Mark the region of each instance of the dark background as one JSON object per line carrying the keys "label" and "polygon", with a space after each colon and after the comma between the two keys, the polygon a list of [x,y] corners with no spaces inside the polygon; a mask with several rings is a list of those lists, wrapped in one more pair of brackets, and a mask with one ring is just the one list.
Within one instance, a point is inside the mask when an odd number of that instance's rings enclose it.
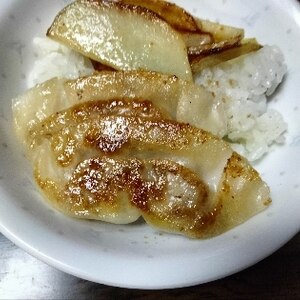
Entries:
{"label": "dark background", "polygon": [[300,299],[300,232],[291,241],[271,256],[251,267],[241,272],[223,279],[205,284],[188,288],[156,291],[122,289],[110,287],[86,281],[64,273],[57,270],[32,257],[16,246],[0,234],[0,299],[138,299],[142,300],[155,299],[204,299]]}

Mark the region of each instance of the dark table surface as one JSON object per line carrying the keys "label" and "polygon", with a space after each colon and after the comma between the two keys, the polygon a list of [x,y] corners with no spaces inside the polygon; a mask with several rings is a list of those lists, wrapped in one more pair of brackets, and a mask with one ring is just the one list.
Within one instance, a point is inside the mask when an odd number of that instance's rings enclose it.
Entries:
{"label": "dark table surface", "polygon": [[300,232],[291,241],[268,258],[241,272],[223,279],[205,284],[188,288],[156,291],[142,290],[133,290],[111,287],[86,281],[61,272],[30,256],[0,234],[0,299],[172,299],[176,298],[185,299],[300,299]]}

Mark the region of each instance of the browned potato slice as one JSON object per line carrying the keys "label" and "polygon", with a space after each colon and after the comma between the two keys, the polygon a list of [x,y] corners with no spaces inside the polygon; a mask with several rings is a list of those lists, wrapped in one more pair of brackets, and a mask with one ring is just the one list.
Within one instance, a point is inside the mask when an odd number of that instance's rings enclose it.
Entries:
{"label": "browned potato slice", "polygon": [[239,37],[241,40],[244,36],[244,30],[241,28],[234,27],[203,19],[197,18],[195,19],[201,31],[206,32],[212,34],[213,37],[215,42],[234,39]]}
{"label": "browned potato slice", "polygon": [[192,57],[190,59],[191,66],[193,74],[199,74],[203,69],[212,67],[218,64],[238,57],[260,49],[261,45],[254,39],[245,39],[239,46],[228,49],[221,52],[208,55],[203,55]]}
{"label": "browned potato slice", "polygon": [[65,44],[93,60],[109,66],[117,70],[151,70],[173,75],[186,80],[192,80],[192,75],[188,59],[186,46],[181,35],[166,22],[152,12],[142,7],[129,5],[117,2],[100,0],[94,1],[82,0],[78,0],[64,8],[56,17],[47,34],[51,38]]}
{"label": "browned potato slice", "polygon": [[241,41],[241,37],[235,37],[229,40],[225,40],[217,42],[213,42],[209,44],[198,45],[196,46],[191,46],[188,48],[188,52],[189,56],[202,55],[209,55],[223,51],[227,49],[228,49],[239,46]]}
{"label": "browned potato slice", "polygon": [[207,33],[195,32],[181,32],[183,38],[188,49],[193,49],[198,47],[202,47],[205,45],[210,45],[213,41],[212,37],[211,35]]}
{"label": "browned potato slice", "polygon": [[244,35],[244,31],[242,29],[196,18],[191,15],[182,8],[172,3],[160,0],[119,0],[120,2],[144,7],[156,13],[170,24],[171,26],[180,31],[188,49],[188,53],[190,56],[210,54],[223,51],[239,45]]}
{"label": "browned potato slice", "polygon": [[166,21],[174,28],[181,31],[188,31],[192,32],[199,31],[197,24],[193,16],[187,12],[187,11],[173,3],[161,0],[119,0],[119,2],[144,7],[154,12],[160,16],[160,17]]}
{"label": "browned potato slice", "polygon": [[211,35],[213,39],[213,43],[189,47],[188,52],[189,55],[199,55],[210,54],[222,51],[239,45],[244,36],[244,30],[242,29],[229,26],[206,20],[196,19],[196,21],[201,31]]}
{"label": "browned potato slice", "polygon": [[166,1],[160,0],[119,0],[119,2],[135,5],[139,6],[144,7],[158,14],[162,18],[169,23],[172,27],[180,32],[183,38],[188,49],[188,53],[192,52],[191,53],[200,47],[202,47],[207,44],[211,44],[213,41],[212,35],[210,33],[202,32],[193,16],[183,9],[175,4]]}

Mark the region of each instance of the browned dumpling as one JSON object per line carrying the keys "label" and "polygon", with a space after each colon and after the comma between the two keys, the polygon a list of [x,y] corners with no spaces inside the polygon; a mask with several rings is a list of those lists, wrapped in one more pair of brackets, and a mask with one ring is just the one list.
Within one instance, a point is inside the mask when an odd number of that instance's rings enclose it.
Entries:
{"label": "browned dumpling", "polygon": [[96,101],[113,100],[126,98],[135,99],[142,99],[150,101],[161,111],[170,118],[189,123],[196,126],[209,131],[219,136],[223,136],[226,131],[226,121],[223,108],[223,103],[218,103],[211,93],[206,92],[202,87],[191,82],[179,79],[176,77],[154,72],[138,71],[122,72],[102,71],[90,76],[82,77],[74,80],[70,80],[54,78],[36,86],[13,100],[13,109],[14,121],[18,137],[22,142],[27,140],[28,130],[34,125],[55,112],[68,108],[76,104],[82,103],[86,101]]}
{"label": "browned dumpling", "polygon": [[154,112],[141,116],[134,113],[134,105],[128,108],[126,114],[120,110],[107,114],[102,110],[103,102],[94,102],[75,106],[54,114],[37,124],[30,131],[30,145],[36,180],[50,201],[63,212],[76,217],[97,219],[120,224],[133,222],[141,215],[149,224],[160,229],[198,238],[206,238],[220,234],[241,223],[262,210],[270,203],[269,189],[256,172],[245,159],[233,152],[227,143],[204,130],[182,123],[165,119]]}

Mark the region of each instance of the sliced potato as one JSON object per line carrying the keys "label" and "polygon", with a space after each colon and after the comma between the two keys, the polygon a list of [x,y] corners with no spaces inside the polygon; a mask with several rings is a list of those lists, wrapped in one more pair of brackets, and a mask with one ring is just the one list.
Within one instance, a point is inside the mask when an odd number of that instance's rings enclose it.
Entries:
{"label": "sliced potato", "polygon": [[212,67],[218,64],[238,57],[260,49],[262,46],[254,39],[244,39],[239,46],[228,49],[221,52],[208,55],[201,55],[190,58],[190,61],[193,74],[195,75],[201,72],[203,69]]}
{"label": "sliced potato", "polygon": [[188,48],[188,52],[189,56],[202,55],[210,55],[216,53],[221,52],[228,49],[239,46],[241,41],[241,37],[236,37],[229,40],[225,40],[217,42],[213,42],[209,44],[198,45],[196,46],[191,46]]}
{"label": "sliced potato", "polygon": [[198,55],[211,54],[225,50],[239,45],[244,36],[244,30],[239,28],[229,26],[206,20],[195,18],[196,22],[203,33],[211,34],[213,41],[212,43],[193,46],[188,48],[188,55]]}
{"label": "sliced potato", "polygon": [[180,32],[183,38],[188,49],[188,53],[192,53],[200,47],[204,49],[204,45],[208,45],[206,49],[212,44],[214,40],[211,34],[207,32],[203,32],[200,29],[202,24],[197,24],[196,19],[190,14],[182,8],[172,3],[166,1],[160,0],[119,0],[120,2],[139,6],[149,9],[157,14],[171,25],[172,27]]}
{"label": "sliced potato", "polygon": [[187,12],[187,11],[173,3],[161,0],[119,0],[119,2],[144,7],[154,12],[160,16],[160,17],[166,21],[174,28],[181,31],[198,32],[199,30],[198,26],[193,16]]}
{"label": "sliced potato", "polygon": [[238,37],[242,39],[244,36],[244,29],[218,23],[219,22],[213,22],[208,20],[197,18],[195,18],[197,24],[201,30],[202,32],[206,32],[211,34],[213,37],[215,42],[218,42],[226,40],[230,40]]}
{"label": "sliced potato", "polygon": [[152,12],[142,7],[129,5],[117,2],[100,0],[94,1],[82,0],[78,0],[64,8],[56,17],[47,34],[51,38],[61,42],[93,60],[109,66],[117,70],[151,70],[173,75],[186,80],[192,80],[192,75],[188,59],[186,46],[181,35],[166,22]]}
{"label": "sliced potato", "polygon": [[183,38],[188,49],[188,53],[190,48],[192,49],[198,47],[202,47],[205,45],[209,45],[214,42],[211,35],[207,33],[195,32],[180,32]]}

